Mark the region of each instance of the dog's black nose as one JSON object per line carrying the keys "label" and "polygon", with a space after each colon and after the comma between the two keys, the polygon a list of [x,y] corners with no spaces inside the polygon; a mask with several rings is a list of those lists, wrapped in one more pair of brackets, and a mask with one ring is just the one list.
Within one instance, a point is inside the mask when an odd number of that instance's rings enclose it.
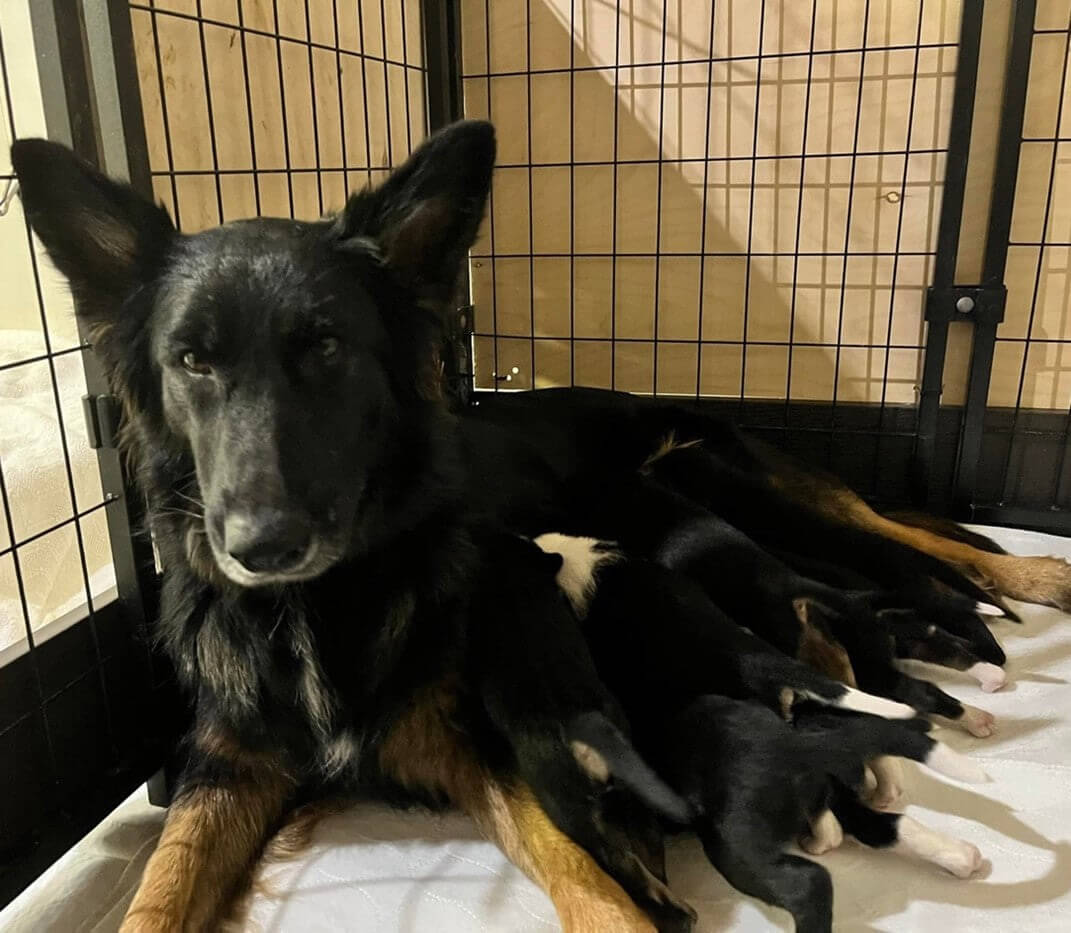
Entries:
{"label": "dog's black nose", "polygon": [[299,514],[271,508],[263,508],[252,511],[229,514],[223,523],[224,545],[227,553],[252,573],[284,573],[298,567],[307,555],[311,539],[311,531],[309,521]]}

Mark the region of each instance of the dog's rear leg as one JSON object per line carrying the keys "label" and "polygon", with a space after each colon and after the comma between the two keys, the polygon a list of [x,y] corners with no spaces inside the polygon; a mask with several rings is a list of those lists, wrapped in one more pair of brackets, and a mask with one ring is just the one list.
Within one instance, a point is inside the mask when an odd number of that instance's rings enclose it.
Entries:
{"label": "dog's rear leg", "polygon": [[449,689],[432,689],[411,705],[409,713],[398,722],[381,747],[379,761],[382,771],[403,786],[442,793],[472,818],[483,833],[498,844],[510,860],[545,890],[554,904],[565,933],[600,933],[611,930],[623,933],[650,933],[657,928],[614,879],[600,868],[590,854],[569,839],[553,823],[523,783],[503,780],[489,773],[466,736],[453,726],[456,701]]}
{"label": "dog's rear leg", "polygon": [[235,755],[215,755],[201,759],[206,765],[215,759],[215,770],[231,774],[225,781],[199,780],[195,773],[171,803],[159,842],[148,863],[132,903],[121,926],[122,933],[178,933],[216,929],[230,903],[246,881],[271,830],[283,814],[294,785],[270,759],[251,756],[240,758]]}
{"label": "dog's rear leg", "polygon": [[1062,558],[991,553],[939,535],[925,529],[901,524],[876,513],[861,499],[846,491],[838,491],[839,509],[828,513],[850,523],[912,547],[957,567],[976,583],[990,592],[1031,603],[1052,606],[1066,612],[1071,612],[1071,566]]}

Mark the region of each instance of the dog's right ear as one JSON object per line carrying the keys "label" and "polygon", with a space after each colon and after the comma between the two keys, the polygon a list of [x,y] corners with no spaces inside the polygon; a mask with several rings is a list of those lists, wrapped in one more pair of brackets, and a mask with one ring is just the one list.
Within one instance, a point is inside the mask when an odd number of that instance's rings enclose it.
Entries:
{"label": "dog's right ear", "polygon": [[129,293],[158,269],[177,232],[165,210],[146,200],[129,186],[107,178],[64,146],[42,139],[22,139],[12,145],[11,156],[26,217],[61,273],[68,279],[76,300],[76,311],[92,328],[108,328]]}
{"label": "dog's right ear", "polygon": [[440,302],[450,298],[466,255],[475,239],[488,200],[496,149],[494,129],[490,123],[469,120],[456,122],[431,135],[378,189],[353,195],[331,228],[333,238],[342,250],[355,243],[363,249],[370,240],[384,265],[420,297]]}

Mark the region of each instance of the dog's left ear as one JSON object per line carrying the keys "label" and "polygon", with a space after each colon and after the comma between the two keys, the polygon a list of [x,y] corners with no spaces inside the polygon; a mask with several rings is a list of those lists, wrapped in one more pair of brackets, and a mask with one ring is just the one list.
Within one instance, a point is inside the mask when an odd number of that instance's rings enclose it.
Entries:
{"label": "dog's left ear", "polygon": [[367,248],[371,240],[382,262],[421,297],[446,302],[455,287],[462,263],[477,234],[488,196],[495,157],[495,138],[492,124],[481,121],[460,121],[430,136],[378,189],[353,196],[333,224],[332,235],[340,248]]}

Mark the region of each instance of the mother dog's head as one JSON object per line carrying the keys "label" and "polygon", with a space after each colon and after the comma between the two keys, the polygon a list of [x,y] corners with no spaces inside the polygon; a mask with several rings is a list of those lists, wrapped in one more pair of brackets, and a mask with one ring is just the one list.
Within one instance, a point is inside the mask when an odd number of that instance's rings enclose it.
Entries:
{"label": "mother dog's head", "polygon": [[127,186],[107,179],[60,145],[40,140],[18,140],[11,151],[28,219],[75,294],[76,308],[122,399],[143,479],[160,517],[184,515],[188,551],[209,544],[215,565],[234,583],[248,586],[313,578],[360,545],[372,512],[389,507],[382,499],[407,450],[418,457],[419,436],[434,419],[441,317],[482,218],[494,159],[494,134],[490,124],[463,121],[433,136],[379,188],[353,196],[338,216],[313,223],[268,218],[234,222],[193,235],[178,234],[166,212]]}

